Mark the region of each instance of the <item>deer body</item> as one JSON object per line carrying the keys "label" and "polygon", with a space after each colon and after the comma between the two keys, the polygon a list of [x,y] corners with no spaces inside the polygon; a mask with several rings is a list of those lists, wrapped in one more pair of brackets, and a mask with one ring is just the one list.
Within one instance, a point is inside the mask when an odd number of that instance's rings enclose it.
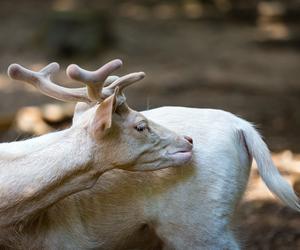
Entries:
{"label": "deer body", "polygon": [[215,244],[236,244],[229,228],[234,210],[246,186],[251,161],[245,148],[237,133],[236,125],[240,119],[228,113],[221,111],[171,107],[145,111],[144,115],[157,121],[167,127],[175,131],[192,135],[195,142],[192,162],[185,166],[144,173],[115,170],[108,171],[101,176],[93,187],[84,191],[70,195],[48,208],[39,213],[24,224],[21,231],[17,233],[18,237],[14,239],[14,234],[10,234],[14,250],[21,246],[21,248],[56,249],[159,249],[163,246],[167,249],[198,249]]}
{"label": "deer body", "polygon": [[[148,128],[145,132],[138,121],[138,129],[142,135],[133,141],[127,135],[131,130],[117,140],[113,140],[117,133],[101,139],[115,151],[105,150],[105,146],[95,152],[82,144],[82,150],[70,145],[65,149],[73,153],[64,160],[75,167],[71,185],[61,177],[70,171],[64,161],[58,160],[57,164],[50,164],[52,159],[61,158],[64,152],[46,158],[53,169],[42,174],[36,181],[45,179],[48,187],[43,193],[43,181],[31,186],[29,182],[21,188],[29,188],[27,192],[21,192],[27,197],[19,199],[20,191],[15,194],[3,192],[9,205],[2,205],[0,212],[0,246],[5,249],[141,249],[192,249],[240,249],[232,230],[232,218],[247,184],[252,158],[256,160],[260,174],[270,190],[275,193],[284,203],[299,211],[299,202],[293,190],[280,175],[272,163],[268,149],[258,134],[249,123],[227,112],[216,110],[175,107],[166,107],[143,112],[143,117],[148,120]],[[82,108],[78,107],[75,113],[73,129],[88,117],[92,116],[107,105]],[[188,161],[191,139],[184,140],[176,134],[186,134],[192,137],[194,141],[192,161]],[[16,151],[21,156],[35,151],[31,143],[23,142],[26,147]],[[126,121],[120,126],[131,124],[139,115],[130,111],[126,113]],[[90,170],[87,183],[79,178],[86,176],[83,171],[76,172],[76,166],[90,166],[85,168]],[[55,148],[55,139],[48,141],[47,136],[41,138],[43,147]],[[154,148],[144,149],[145,136],[148,132]],[[2,159],[16,156],[9,149],[0,154]],[[113,120],[117,125],[124,111],[117,110]],[[124,171],[116,168],[141,171],[167,168],[151,172],[134,172]],[[28,175],[20,174],[21,185],[26,179],[33,181]],[[166,158],[165,148],[178,152]],[[76,158],[81,153],[83,161],[76,164],[72,156]],[[161,134],[161,139],[159,144],[151,134]],[[12,178],[7,172],[2,180],[4,187],[7,179]],[[51,187],[54,181],[56,187],[62,187],[56,194]],[[90,136],[82,136],[82,131],[78,137],[89,141]],[[38,169],[31,164],[33,173],[38,173]],[[58,170],[61,181],[56,182]],[[39,203],[38,197],[44,197],[43,202]],[[105,129],[96,122],[95,127]],[[151,119],[162,125],[152,124]],[[172,144],[166,144],[170,139]],[[6,146],[0,146],[0,151]],[[46,170],[48,163],[43,166]],[[111,125],[112,132],[115,125]],[[102,117],[108,114],[102,113]]]}
{"label": "deer body", "polygon": [[[92,188],[69,196],[46,210],[32,222],[24,226],[19,238],[21,246],[32,247],[35,241],[37,249],[43,248],[48,249],[195,249],[239,249],[232,230],[232,219],[237,205],[246,187],[252,158],[247,149],[253,146],[245,144],[241,131],[247,133],[253,129],[250,124],[224,111],[173,107],[166,107],[144,112],[144,115],[175,131],[192,135],[195,142],[192,162],[179,168],[170,168],[147,173],[116,170],[109,171],[103,174]],[[284,191],[283,179],[277,178],[277,186],[270,186],[273,192]],[[269,173],[263,174],[265,178],[274,174],[274,169],[270,166]]]}

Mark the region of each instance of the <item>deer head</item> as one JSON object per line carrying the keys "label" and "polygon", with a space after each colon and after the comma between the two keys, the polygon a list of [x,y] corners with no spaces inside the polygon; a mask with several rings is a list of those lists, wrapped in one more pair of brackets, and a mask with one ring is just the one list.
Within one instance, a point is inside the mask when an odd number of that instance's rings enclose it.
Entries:
{"label": "deer head", "polygon": [[52,63],[37,72],[29,70],[17,64],[12,64],[8,69],[8,73],[11,78],[23,81],[33,85],[44,94],[63,101],[67,101],[78,102],[76,106],[73,121],[71,129],[81,130],[81,135],[89,137],[92,144],[93,165],[105,165],[106,169],[119,168],[135,171],[147,171],[185,164],[191,160],[192,154],[192,142],[191,138],[179,135],[163,127],[148,119],[140,113],[129,108],[122,90],[145,77],[145,73],[141,72],[128,74],[122,77],[110,76],[112,72],[121,67],[122,63],[120,60],[114,60],[94,71],[87,71],[74,64],[70,65],[67,69],[67,75],[72,79],[84,83],[87,87],[77,88],[67,88],[56,84],[50,79],[51,75],[59,70],[59,65],[56,63]]}

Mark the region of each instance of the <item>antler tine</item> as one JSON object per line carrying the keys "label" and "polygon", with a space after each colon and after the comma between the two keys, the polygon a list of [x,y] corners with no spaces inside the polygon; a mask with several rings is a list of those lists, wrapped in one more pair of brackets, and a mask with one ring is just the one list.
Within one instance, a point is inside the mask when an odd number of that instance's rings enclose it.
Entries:
{"label": "antler tine", "polygon": [[67,70],[67,74],[71,79],[79,81],[84,83],[87,85],[88,93],[89,98],[93,101],[98,101],[102,99],[101,92],[102,94],[102,89],[105,81],[111,73],[122,66],[122,61],[118,59],[111,61],[106,64],[97,70],[95,71],[88,71],[81,68],[77,65],[73,64],[68,66]]}
{"label": "antler tine", "polygon": [[108,76],[104,83],[103,87],[107,87],[108,86],[115,81],[121,77],[114,75],[110,76]]}
{"label": "antler tine", "polygon": [[38,72],[32,71],[25,68],[18,64],[11,64],[8,69],[8,75],[13,79],[26,82],[34,86],[38,89],[44,94],[56,99],[64,101],[75,101],[75,102],[79,101],[89,103],[91,102],[88,97],[84,88],[74,88],[72,89],[60,86],[50,80],[51,75],[59,70],[59,63],[51,63]]}
{"label": "antler tine", "polygon": [[111,94],[116,87],[120,88],[119,89],[119,93],[122,93],[123,90],[130,85],[138,81],[139,81],[145,77],[145,73],[143,72],[138,72],[134,73],[131,73],[118,78],[109,85],[103,89],[102,93],[105,98]]}

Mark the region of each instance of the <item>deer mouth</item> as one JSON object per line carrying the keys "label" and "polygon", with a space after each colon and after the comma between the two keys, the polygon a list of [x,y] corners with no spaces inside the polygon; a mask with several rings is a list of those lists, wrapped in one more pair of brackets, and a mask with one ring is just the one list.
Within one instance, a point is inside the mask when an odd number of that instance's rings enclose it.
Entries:
{"label": "deer mouth", "polygon": [[173,162],[177,165],[180,165],[188,163],[192,158],[192,150],[181,150],[173,153],[169,153],[167,154],[170,159],[174,161]]}

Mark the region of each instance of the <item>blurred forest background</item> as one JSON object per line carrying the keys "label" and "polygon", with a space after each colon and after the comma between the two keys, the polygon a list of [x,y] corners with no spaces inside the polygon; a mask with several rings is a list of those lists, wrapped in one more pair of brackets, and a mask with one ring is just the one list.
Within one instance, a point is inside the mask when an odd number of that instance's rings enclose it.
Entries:
{"label": "blurred forest background", "polygon": [[[41,95],[30,86],[10,80],[5,73],[9,64],[15,62],[36,70],[53,61],[59,62],[62,70],[54,77],[57,82],[71,86],[78,86],[65,77],[65,67],[71,63],[76,63],[85,68],[93,70],[111,59],[120,58],[124,63],[123,69],[117,73],[121,74],[137,71],[146,71],[147,78],[127,91],[128,101],[133,108],[140,110],[166,105],[175,105],[223,109],[234,113],[256,124],[273,152],[273,159],[284,175],[300,193],[300,46],[300,2],[296,0],[275,1],[245,0],[171,0],[167,1],[147,0],[102,0],[98,1],[86,0],[28,0],[24,1],[8,0],[1,0],[0,5],[0,137],[1,141],[19,140],[69,126],[74,105],[62,103]],[[240,226],[237,231],[246,249],[300,249],[300,215],[281,205],[272,197],[260,180],[254,167],[248,190],[244,200],[238,210],[238,219]]]}

